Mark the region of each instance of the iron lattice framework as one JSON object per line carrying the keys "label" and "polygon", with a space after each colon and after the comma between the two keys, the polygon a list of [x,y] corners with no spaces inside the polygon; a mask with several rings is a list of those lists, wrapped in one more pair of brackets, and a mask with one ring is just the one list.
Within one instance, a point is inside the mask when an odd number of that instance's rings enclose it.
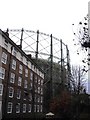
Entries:
{"label": "iron lattice framework", "polygon": [[51,35],[44,33],[38,31],[40,30],[35,31],[29,30],[24,30],[23,28],[21,29],[7,29],[6,33],[7,32],[8,32],[11,39],[15,43],[20,46],[21,49],[27,54],[31,54],[32,58],[34,58],[36,61],[36,63],[38,59],[45,60],[49,61],[50,63],[49,67],[50,71],[50,76],[51,88],[52,90],[52,81],[53,77],[52,79],[53,73],[53,63],[57,63],[61,68],[60,67],[61,73],[61,80],[63,84],[63,78],[62,80],[63,74],[63,70],[62,66],[64,66],[67,71],[67,78],[69,82],[70,65],[70,61],[69,63],[70,58],[69,57],[69,53],[68,46],[62,42],[62,40],[55,37],[51,34]]}

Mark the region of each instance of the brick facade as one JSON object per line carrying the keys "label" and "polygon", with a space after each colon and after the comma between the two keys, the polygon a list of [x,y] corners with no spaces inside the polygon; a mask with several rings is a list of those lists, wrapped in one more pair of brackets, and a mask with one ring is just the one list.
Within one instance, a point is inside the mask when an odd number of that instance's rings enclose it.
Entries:
{"label": "brick facade", "polygon": [[[44,73],[40,67],[29,57],[8,37],[4,32],[0,30],[0,69],[1,74],[0,83],[1,84],[3,85],[2,95],[0,95],[0,102],[2,102],[2,108],[1,110],[2,118],[5,119],[24,118],[31,118],[31,116],[40,114],[43,112],[43,89]],[[2,61],[3,55],[4,56],[3,63]],[[3,74],[2,71],[6,72]],[[3,76],[1,75],[4,75],[4,79]]]}

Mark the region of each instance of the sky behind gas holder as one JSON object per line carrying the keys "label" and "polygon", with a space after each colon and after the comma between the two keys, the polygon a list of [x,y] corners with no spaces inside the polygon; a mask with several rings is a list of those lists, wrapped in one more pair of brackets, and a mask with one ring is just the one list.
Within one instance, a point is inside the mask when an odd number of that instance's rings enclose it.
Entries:
{"label": "sky behind gas holder", "polygon": [[[6,30],[6,28],[13,29],[20,29],[22,28],[37,31],[38,29],[41,33],[42,32],[49,34],[52,34],[56,37],[62,39],[64,43],[68,45],[70,51],[71,61],[73,65],[73,63],[75,64],[82,58],[78,56],[77,56],[76,52],[75,52],[77,48],[76,49],[73,42],[74,34],[73,36],[72,25],[73,23],[77,26],[80,20],[81,21],[88,13],[88,0],[0,0],[0,27],[2,30]],[[77,58],[79,59],[74,59]]]}

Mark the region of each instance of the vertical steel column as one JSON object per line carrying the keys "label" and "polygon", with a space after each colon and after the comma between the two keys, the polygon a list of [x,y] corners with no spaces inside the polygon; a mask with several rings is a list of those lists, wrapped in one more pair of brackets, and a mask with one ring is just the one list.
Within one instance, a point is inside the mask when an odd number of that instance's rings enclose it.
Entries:
{"label": "vertical steel column", "polygon": [[62,44],[62,40],[60,41],[61,43],[61,86],[62,90],[64,86],[63,75],[63,53]]}
{"label": "vertical steel column", "polygon": [[9,38],[9,30],[8,27],[5,33]]}
{"label": "vertical steel column", "polygon": [[22,48],[22,46],[23,34],[24,29],[22,27],[21,34],[20,45],[21,50]]}
{"label": "vertical steel column", "polygon": [[7,27],[6,33],[10,32],[9,31],[9,29]]}
{"label": "vertical steel column", "polygon": [[50,49],[50,99],[52,99],[53,95],[53,83],[52,79],[53,71],[53,48],[52,37],[52,33],[50,36],[51,40]]}
{"label": "vertical steel column", "polygon": [[38,55],[38,49],[39,37],[39,30],[37,30],[37,35],[36,48],[36,61],[37,63]]}
{"label": "vertical steel column", "polygon": [[70,71],[71,73],[70,69],[70,65],[69,58],[70,60],[69,56],[69,52],[67,44],[66,46],[67,58],[67,76],[68,88],[70,91],[70,73],[71,75]]}

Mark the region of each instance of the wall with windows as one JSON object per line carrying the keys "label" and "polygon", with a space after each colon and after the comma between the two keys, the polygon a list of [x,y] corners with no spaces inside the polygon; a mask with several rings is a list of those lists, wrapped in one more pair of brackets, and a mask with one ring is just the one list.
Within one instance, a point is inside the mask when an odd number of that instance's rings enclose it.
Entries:
{"label": "wall with windows", "polygon": [[0,33],[0,49],[2,49],[2,51],[0,53],[0,91],[0,95],[2,99],[1,104],[2,102],[2,117],[5,118],[10,118],[19,117],[23,118],[25,116],[30,117],[30,116],[33,112],[38,113],[42,113],[43,111],[43,88],[44,74],[42,70],[29,58],[28,58],[26,54],[7,37],[3,36]]}

